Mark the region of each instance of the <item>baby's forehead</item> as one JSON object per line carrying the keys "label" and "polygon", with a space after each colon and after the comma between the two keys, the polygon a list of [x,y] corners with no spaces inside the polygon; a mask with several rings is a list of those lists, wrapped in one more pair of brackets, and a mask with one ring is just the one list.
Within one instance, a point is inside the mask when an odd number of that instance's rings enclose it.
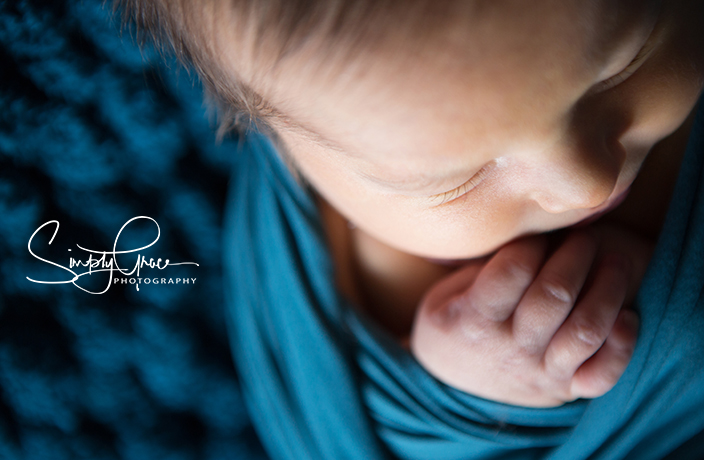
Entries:
{"label": "baby's forehead", "polygon": [[[553,80],[569,77],[565,73],[586,76],[606,59],[612,44],[625,44],[621,37],[633,35],[640,21],[658,0],[601,0],[585,2],[580,0],[447,0],[349,0],[310,2],[279,0],[243,0],[236,2],[222,0],[180,1],[181,9],[171,23],[171,34],[185,34],[176,45],[190,54],[209,87],[237,110],[260,116],[263,112],[275,114],[291,112],[286,104],[306,92],[300,88],[312,84],[343,93],[365,84],[379,97],[393,94],[392,88],[405,79],[417,80],[426,87],[443,85],[445,73],[465,72],[467,83],[477,85],[476,75],[487,81],[512,86],[515,80],[535,78],[536,71],[542,72],[535,84],[546,86]],[[154,0],[168,9],[175,8],[171,2]],[[430,67],[437,69],[436,73],[424,71]]]}
{"label": "baby's forehead", "polygon": [[372,67],[379,72],[402,64],[406,67],[427,64],[434,60],[458,61],[475,60],[477,66],[491,66],[493,61],[532,59],[536,68],[543,63],[534,60],[556,61],[576,52],[584,65],[591,65],[606,58],[608,53],[624,42],[623,38],[638,33],[638,25],[655,7],[656,1],[615,1],[539,0],[528,2],[517,0],[475,0],[459,2],[408,2],[407,5],[423,5],[423,7],[407,7],[404,14],[398,15],[392,7],[365,10],[364,14],[351,10],[337,11],[338,19],[331,13],[319,13],[320,23],[310,19],[277,23],[258,22],[254,25],[241,24],[242,19],[234,16],[239,27],[224,27],[225,32],[220,40],[228,50],[222,55],[239,54],[230,67],[246,79],[287,76],[298,67],[316,74],[318,79],[328,76],[340,77],[366,71]]}

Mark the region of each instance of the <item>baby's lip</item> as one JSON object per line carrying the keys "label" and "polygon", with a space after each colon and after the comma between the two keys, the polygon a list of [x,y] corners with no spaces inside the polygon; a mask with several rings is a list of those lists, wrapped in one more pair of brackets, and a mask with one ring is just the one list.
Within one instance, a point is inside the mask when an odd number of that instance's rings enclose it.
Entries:
{"label": "baby's lip", "polygon": [[627,197],[631,189],[631,185],[621,193],[621,194],[614,198],[613,198],[611,203],[607,205],[604,209],[593,214],[580,221],[573,225],[573,227],[582,227],[592,223],[600,218],[605,214],[612,210],[621,204]]}

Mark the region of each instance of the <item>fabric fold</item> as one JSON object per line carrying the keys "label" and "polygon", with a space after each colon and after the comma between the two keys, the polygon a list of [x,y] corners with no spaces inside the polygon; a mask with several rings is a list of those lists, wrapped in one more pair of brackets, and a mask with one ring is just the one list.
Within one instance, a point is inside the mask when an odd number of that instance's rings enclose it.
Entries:
{"label": "fabric fold", "polygon": [[635,304],[641,318],[641,331],[632,361],[615,388],[601,398],[577,401],[557,408],[541,409],[518,407],[485,400],[444,385],[425,371],[416,360],[373,322],[347,303],[336,289],[333,268],[313,196],[293,178],[270,140],[254,131],[246,137],[233,172],[226,222],[225,260],[231,345],[246,399],[255,424],[270,455],[275,458],[385,459],[434,459],[660,459],[677,448],[681,459],[704,457],[702,443],[684,443],[704,429],[704,195],[702,126],[704,114],[699,110],[663,231]]}

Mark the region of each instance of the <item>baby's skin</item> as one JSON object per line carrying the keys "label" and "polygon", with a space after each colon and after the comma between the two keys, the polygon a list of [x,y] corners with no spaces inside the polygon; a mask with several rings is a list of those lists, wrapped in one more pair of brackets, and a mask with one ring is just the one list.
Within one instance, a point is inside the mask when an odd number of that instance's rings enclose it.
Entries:
{"label": "baby's skin", "polygon": [[489,258],[470,263],[438,282],[428,291],[417,312],[410,342],[412,352],[424,367],[438,379],[452,386],[481,397],[510,404],[535,407],[552,407],[580,398],[594,398],[603,395],[615,385],[628,365],[636,342],[639,321],[636,313],[627,307],[635,294],[651,254],[651,244],[618,227],[602,224],[584,229],[572,230],[555,244],[544,235],[527,237],[507,244]]}

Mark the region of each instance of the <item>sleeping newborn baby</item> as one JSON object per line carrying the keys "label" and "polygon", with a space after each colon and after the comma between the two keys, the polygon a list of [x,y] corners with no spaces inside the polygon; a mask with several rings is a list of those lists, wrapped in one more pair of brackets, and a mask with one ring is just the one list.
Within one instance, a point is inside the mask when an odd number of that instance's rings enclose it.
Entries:
{"label": "sleeping newborn baby", "polygon": [[[517,406],[555,407],[576,399],[606,395],[628,367],[638,336],[639,316],[630,308],[663,225],[704,79],[704,47],[698,29],[704,6],[692,0],[409,1],[220,1],[144,2],[125,1],[141,24],[195,65],[210,91],[223,104],[226,121],[264,133],[300,186],[314,197],[335,271],[333,288],[410,350],[426,370],[447,385],[481,398]],[[258,191],[262,180],[280,176],[256,140],[249,149],[263,174],[240,173],[235,225],[260,213],[273,213],[255,230],[246,222],[237,228],[253,237],[245,243],[230,241],[240,258],[249,257],[257,268],[235,265],[233,278],[248,270],[263,274],[259,284],[233,283],[233,305],[243,309],[232,320],[239,346],[234,348],[247,391],[259,395],[258,409],[277,419],[318,411],[305,403],[314,386],[320,399],[327,392],[322,381],[336,381],[347,402],[355,399],[355,378],[333,380],[348,367],[344,352],[326,361],[306,352],[311,343],[344,334],[338,330],[301,336],[273,327],[275,317],[297,311],[287,304],[264,301],[271,274],[253,246],[269,252],[280,243],[259,243],[262,233],[274,232],[282,245],[274,257],[295,259],[285,281],[314,268],[299,261],[308,246],[304,231],[316,232],[287,210],[302,199],[298,191],[279,198],[276,182]],[[291,291],[290,303],[311,293],[310,310],[321,316],[332,300],[317,291],[327,289],[317,276]],[[263,390],[268,378],[278,383],[269,395],[287,395],[286,411],[267,412]],[[280,423],[305,439],[321,439],[301,428],[318,419],[311,415],[302,424]],[[330,372],[297,374],[304,362],[299,353]],[[307,327],[337,324],[338,309],[324,321],[306,323]],[[250,336],[243,325],[248,321],[265,332]],[[270,374],[256,370],[266,360],[271,360]],[[255,360],[255,340],[267,342]],[[275,430],[264,415],[259,426]]]}

